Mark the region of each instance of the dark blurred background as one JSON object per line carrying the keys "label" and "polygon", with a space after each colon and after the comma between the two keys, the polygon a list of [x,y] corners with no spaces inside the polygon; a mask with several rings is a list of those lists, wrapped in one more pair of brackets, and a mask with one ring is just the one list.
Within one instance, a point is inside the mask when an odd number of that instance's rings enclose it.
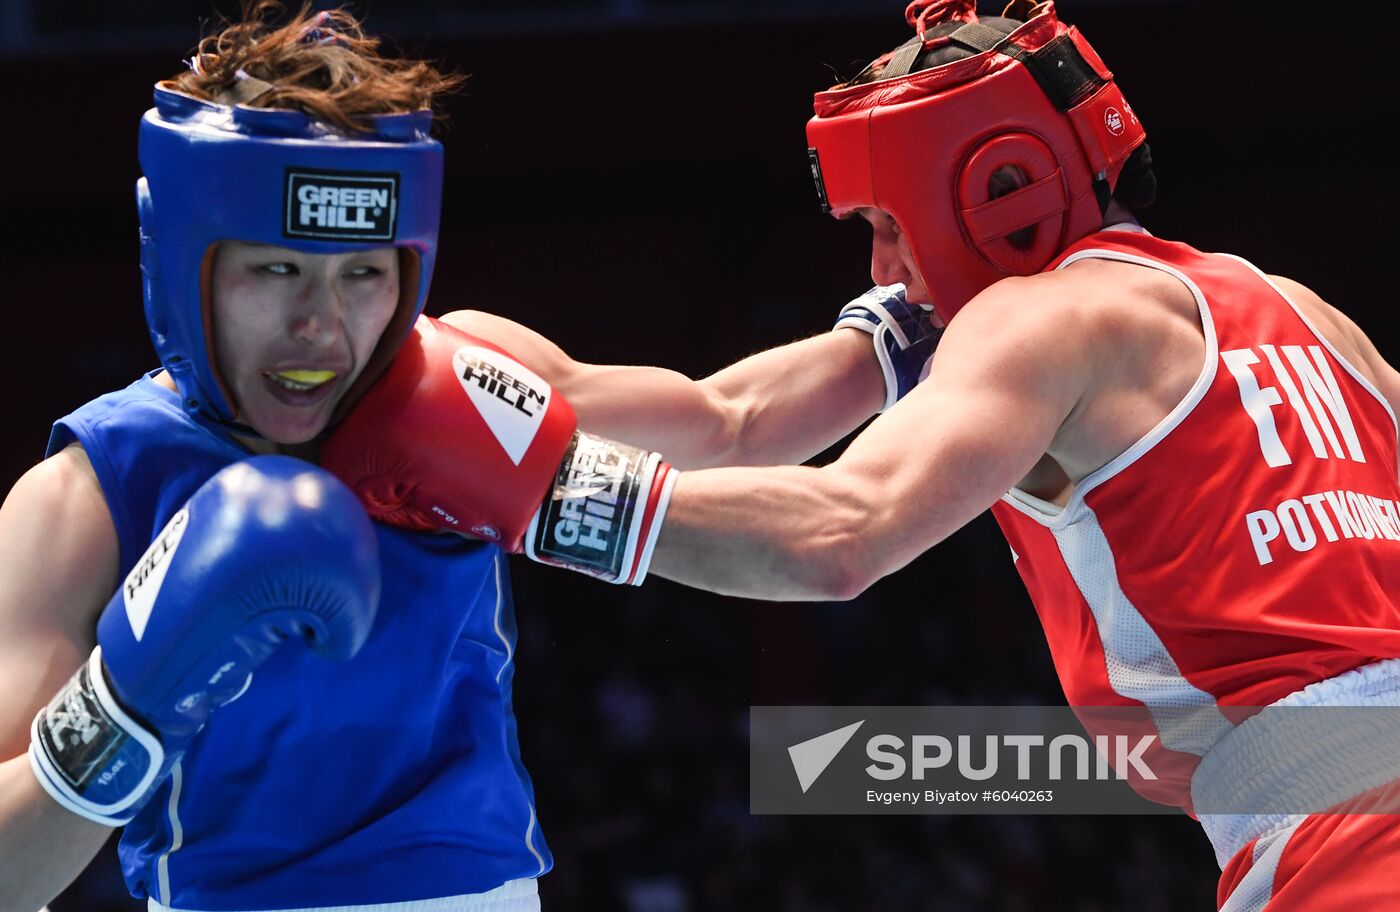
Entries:
{"label": "dark blurred background", "polygon": [[[757,817],[747,814],[746,715],[750,704],[989,704],[1063,701],[1037,622],[996,529],[986,516],[850,604],[776,605],[711,597],[656,580],[629,592],[522,563],[517,566],[517,706],[524,757],[535,779],[541,824],[558,862],[542,883],[545,908],[679,912],[702,909],[857,910],[1212,910],[1216,867],[1200,828],[1183,817]],[[659,363],[699,377],[756,350],[825,329],[843,301],[867,288],[868,231],[820,215],[808,177],[803,130],[812,94],[907,37],[898,0],[582,0],[396,1],[352,5],[404,49],[472,75],[465,93],[451,101],[443,233],[430,313],[468,307],[497,311],[547,334],[583,361]],[[1090,35],[1148,127],[1161,185],[1159,203],[1143,217],[1154,233],[1237,254],[1311,285],[1354,317],[1394,361],[1400,337],[1388,324],[1395,294],[1383,277],[1396,199],[1385,131],[1397,83],[1383,55],[1342,45],[1359,28],[1312,2],[1063,2],[1060,13]],[[142,319],[133,192],[136,126],[154,80],[173,74],[198,38],[200,20],[237,5],[203,0],[143,0],[138,4],[4,0],[0,12],[0,81],[7,85],[5,158],[10,216],[4,251],[10,355],[2,360],[0,473],[9,484],[41,455],[52,419],[156,365]],[[112,859],[104,856],[53,911],[127,909]]]}

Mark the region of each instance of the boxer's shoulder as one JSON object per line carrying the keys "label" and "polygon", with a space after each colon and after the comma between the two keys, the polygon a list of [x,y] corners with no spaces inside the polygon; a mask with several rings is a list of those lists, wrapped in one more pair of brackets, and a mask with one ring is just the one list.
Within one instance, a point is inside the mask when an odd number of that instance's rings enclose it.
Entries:
{"label": "boxer's shoulder", "polygon": [[1393,411],[1400,413],[1400,374],[1385,358],[1362,328],[1346,314],[1326,301],[1310,288],[1292,279],[1276,275],[1268,277],[1315,329],[1349,364],[1363,375],[1383,396]]}
{"label": "boxer's shoulder", "polygon": [[1018,353],[1046,364],[1057,360],[1081,365],[1087,359],[1112,355],[1114,350],[1103,343],[1121,336],[1134,336],[1141,332],[1143,319],[1153,320],[1171,294],[1152,276],[1139,275],[1148,271],[1128,264],[1106,264],[1128,270],[1100,270],[1097,263],[1083,269],[1078,263],[1073,269],[1004,278],[976,295],[952,320],[940,351],[953,347],[986,350],[1000,358]]}
{"label": "boxer's shoulder", "polygon": [[[86,605],[93,617],[116,584],[119,568],[119,547],[114,523],[93,466],[81,444],[73,443],[28,470],[15,484],[0,507],[0,565],[11,565],[0,576],[0,593],[24,580],[38,577],[45,592],[73,595],[86,592],[98,598],[96,605]],[[55,605],[66,612],[70,605]]]}
{"label": "boxer's shoulder", "polygon": [[1063,409],[1064,419],[1048,451],[1071,480],[1082,477],[1118,454],[1153,426],[1180,401],[1201,371],[1206,346],[1194,297],[1186,286],[1167,273],[1131,264],[1105,261],[1084,261],[1061,271],[1004,279],[979,294],[952,320],[934,365],[948,353],[956,353],[954,364],[982,363],[984,373],[995,378],[1023,378],[1022,388],[1035,390],[1047,408]]}
{"label": "boxer's shoulder", "polygon": [[1107,335],[1126,333],[1136,337],[1156,324],[1166,328],[1183,320],[1199,327],[1199,305],[1191,288],[1172,273],[1135,262],[1089,257],[1057,270],[1032,277],[1046,295],[1053,295],[1058,302],[1072,306],[1085,327]]}
{"label": "boxer's shoulder", "polygon": [[554,343],[541,334],[515,321],[499,315],[477,310],[459,310],[444,314],[439,320],[451,327],[491,343],[509,352],[513,358],[533,371],[566,396],[573,392],[573,384],[584,366],[575,361]]}
{"label": "boxer's shoulder", "polygon": [[1372,347],[1364,333],[1346,314],[1332,306],[1313,290],[1297,281],[1283,276],[1272,275],[1268,278],[1325,339],[1353,362],[1366,360],[1363,349]]}
{"label": "boxer's shoulder", "polygon": [[12,488],[0,509],[0,691],[15,696],[0,708],[0,757],[16,756],[22,749],[28,725],[43,697],[55,691],[94,646],[96,618],[118,583],[119,547],[116,532],[95,474],[82,448],[74,443],[30,469]]}
{"label": "boxer's shoulder", "polygon": [[1061,319],[1050,321],[1057,329],[1054,341],[1095,366],[1096,386],[1126,383],[1135,386],[1150,376],[1156,386],[1165,365],[1178,367],[1187,387],[1199,369],[1205,345],[1198,303],[1191,289],[1171,273],[1134,263],[1092,258],[1082,260],[1069,267],[1027,278],[1037,298],[1051,303]]}
{"label": "boxer's shoulder", "polygon": [[[111,528],[110,514],[94,468],[82,445],[75,441],[32,467],[17,481],[4,502],[3,513],[20,513],[41,518],[50,526],[78,525],[87,528],[95,526]],[[62,532],[62,527],[51,531]]]}
{"label": "boxer's shoulder", "polygon": [[538,333],[515,321],[500,315],[483,311],[467,309],[448,312],[439,318],[440,322],[477,338],[485,340],[513,352],[518,348],[529,348],[545,338]]}

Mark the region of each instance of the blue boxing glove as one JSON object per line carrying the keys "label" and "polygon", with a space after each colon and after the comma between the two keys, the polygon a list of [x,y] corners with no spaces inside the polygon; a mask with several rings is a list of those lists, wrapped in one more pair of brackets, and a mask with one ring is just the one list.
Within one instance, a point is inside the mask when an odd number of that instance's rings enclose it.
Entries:
{"label": "blue boxing glove", "polygon": [[875,354],[882,370],[886,385],[886,399],[880,410],[885,411],[906,394],[925,377],[942,331],[934,327],[931,320],[932,305],[917,305],[908,303],[903,283],[886,286],[875,286],[843,307],[834,328],[854,328],[872,335]]}
{"label": "blue boxing glove", "polygon": [[97,622],[97,646],[89,660],[37,716],[31,730],[30,763],[40,784],[64,807],[95,822],[117,827],[133,818],[216,708],[238,698],[250,683],[254,669],[286,640],[297,640],[324,657],[341,660],[352,658],[368,637],[381,591],[377,540],[370,521],[352,493],[330,474],[311,464],[283,456],[263,456],[229,466],[205,483],[171,519],[123,582]]}

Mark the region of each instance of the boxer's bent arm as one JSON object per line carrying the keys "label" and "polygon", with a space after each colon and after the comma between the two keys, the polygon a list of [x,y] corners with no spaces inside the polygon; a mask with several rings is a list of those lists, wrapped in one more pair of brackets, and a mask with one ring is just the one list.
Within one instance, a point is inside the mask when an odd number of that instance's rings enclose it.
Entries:
{"label": "boxer's bent arm", "polygon": [[724,468],[679,475],[649,572],[724,594],[784,600],[849,599],[970,521],[1024,477],[1050,447],[1061,426],[1093,384],[1096,368],[1092,337],[1072,301],[1017,300],[1029,280],[1006,281],[965,308],[948,328],[928,379],[861,433],[837,462],[825,467]]}
{"label": "boxer's bent arm", "polygon": [[591,365],[577,362],[541,335],[504,318],[475,311],[459,311],[445,315],[442,321],[500,345],[550,383],[574,407],[580,426],[595,434],[662,452],[671,463],[682,469],[724,465],[759,465],[802,462],[829,447],[871,416],[884,402],[884,380],[866,334],[847,330],[829,332],[754,355],[697,382],[677,372],[656,367]]}
{"label": "boxer's bent arm", "polygon": [[68,885],[99,849],[111,830],[63,809],[40,787],[28,765],[29,723],[82,663],[95,645],[95,621],[117,584],[119,557],[116,533],[94,474],[80,447],[72,446],[30,470],[14,487],[0,509],[0,695],[0,780],[0,912],[33,912]]}

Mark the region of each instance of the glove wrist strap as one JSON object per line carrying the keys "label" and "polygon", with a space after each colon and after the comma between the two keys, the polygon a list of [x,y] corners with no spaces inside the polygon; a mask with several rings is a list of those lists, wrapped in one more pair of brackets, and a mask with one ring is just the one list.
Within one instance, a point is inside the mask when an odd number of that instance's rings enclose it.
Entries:
{"label": "glove wrist strap", "polygon": [[30,765],[40,785],[63,807],[94,822],[108,826],[119,826],[132,819],[164,770],[166,754],[157,737],[120,707],[106,680],[99,646],[48,705],[37,714],[31,726]]}
{"label": "glove wrist strap", "polygon": [[533,517],[525,536],[525,553],[530,559],[571,569],[617,583],[639,583],[645,573],[659,528],[658,511],[664,509],[662,494],[669,495],[670,466],[656,453],[577,431],[562,460],[549,496]]}

